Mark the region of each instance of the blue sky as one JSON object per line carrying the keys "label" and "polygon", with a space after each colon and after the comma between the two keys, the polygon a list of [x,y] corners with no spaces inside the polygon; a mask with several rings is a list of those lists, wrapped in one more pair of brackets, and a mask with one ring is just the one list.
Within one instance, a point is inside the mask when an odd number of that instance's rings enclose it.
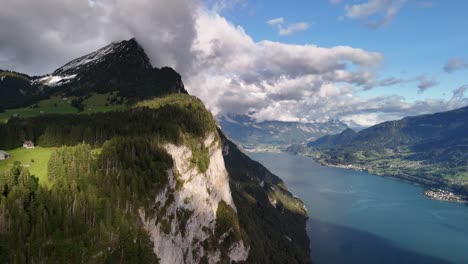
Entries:
{"label": "blue sky", "polygon": [[[468,1],[405,1],[394,18],[389,24],[376,29],[370,29],[365,24],[367,20],[351,19],[346,17],[346,6],[366,1],[342,1],[336,5],[327,0],[310,1],[306,0],[296,0],[292,1],[244,1],[235,7],[224,11],[223,15],[235,24],[241,25],[250,36],[258,42],[265,39],[292,44],[314,44],[325,47],[344,45],[380,52],[385,56],[379,72],[382,78],[392,77],[411,81],[388,87],[377,87],[367,91],[358,92],[363,96],[369,97],[385,94],[396,94],[403,95],[410,101],[425,98],[442,98],[449,99],[452,95],[452,91],[468,82],[467,71],[459,71],[452,73],[446,73],[442,68],[450,58],[460,58],[468,60],[468,36],[467,32],[468,18],[466,12],[468,8]],[[286,36],[279,35],[276,27],[266,24],[268,20],[282,17],[288,23],[304,22],[309,24],[309,29]],[[418,83],[417,79],[422,76],[437,80],[439,84],[421,93],[418,92]]]}
{"label": "blue sky", "polygon": [[2,6],[0,13],[0,68],[19,71],[34,75],[45,75],[73,59],[96,50],[112,42],[135,37],[145,50],[155,67],[170,66],[180,73],[189,93],[200,98],[214,115],[235,114],[247,114],[259,121],[268,120],[319,122],[335,119],[367,126],[383,121],[459,108],[468,105],[468,66],[467,1],[455,0],[309,0],[283,1],[249,0],[85,0],[65,1],[61,0],[17,1],[0,0]]}

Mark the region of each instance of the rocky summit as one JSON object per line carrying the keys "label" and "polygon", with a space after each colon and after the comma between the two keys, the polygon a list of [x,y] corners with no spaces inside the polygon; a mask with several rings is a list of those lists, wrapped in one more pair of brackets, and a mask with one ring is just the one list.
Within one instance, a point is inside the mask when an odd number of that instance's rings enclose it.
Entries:
{"label": "rocky summit", "polygon": [[112,43],[92,53],[73,60],[49,74],[42,76],[31,76],[14,72],[0,70],[0,105],[4,108],[14,108],[26,106],[55,95],[64,96],[87,96],[93,93],[103,93],[116,92],[120,96],[133,100],[139,100],[171,93],[187,93],[184,87],[181,76],[170,67],[156,68],[152,66],[146,53],[137,41],[133,39]]}

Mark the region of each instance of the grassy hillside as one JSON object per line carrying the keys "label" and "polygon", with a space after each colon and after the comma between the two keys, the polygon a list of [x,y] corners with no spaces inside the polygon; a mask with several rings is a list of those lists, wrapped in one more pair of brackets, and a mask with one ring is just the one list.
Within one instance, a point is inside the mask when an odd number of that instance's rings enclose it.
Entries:
{"label": "grassy hillside", "polygon": [[112,111],[123,110],[127,108],[126,104],[127,100],[118,96],[116,92],[111,93],[101,94],[92,93],[94,94],[83,100],[83,113],[87,113],[104,112]]}
{"label": "grassy hillside", "polygon": [[7,110],[0,114],[0,121],[6,122],[9,118],[14,117],[18,117],[27,118],[37,116],[43,114],[63,114],[76,113],[79,111],[72,106],[69,101],[64,100],[58,97],[52,97],[52,98],[40,101],[39,103],[32,106],[22,108],[12,109]]}
{"label": "grassy hillside", "polygon": [[98,94],[94,93],[87,97],[53,97],[40,101],[36,104],[26,107],[6,110],[0,114],[0,122],[6,122],[9,118],[14,117],[28,118],[48,114],[64,114],[85,113],[106,112],[127,109],[126,100],[119,97],[114,93]]}

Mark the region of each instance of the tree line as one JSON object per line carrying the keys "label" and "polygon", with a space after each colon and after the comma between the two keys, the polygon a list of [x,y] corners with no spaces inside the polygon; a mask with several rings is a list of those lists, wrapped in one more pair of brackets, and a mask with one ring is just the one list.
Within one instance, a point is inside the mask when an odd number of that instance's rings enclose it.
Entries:
{"label": "tree line", "polygon": [[209,131],[215,131],[215,124],[211,115],[206,109],[191,104],[184,106],[173,104],[169,104],[156,109],[152,109],[148,107],[135,108],[127,111],[88,114],[52,115],[45,115],[27,119],[19,118],[10,118],[7,123],[0,124],[0,149],[11,149],[20,147],[25,140],[31,140],[43,147],[55,147],[65,145],[75,145],[84,142],[94,147],[98,147],[108,140],[118,136],[150,136],[178,144],[182,142],[184,134],[189,134],[195,137],[202,137]]}

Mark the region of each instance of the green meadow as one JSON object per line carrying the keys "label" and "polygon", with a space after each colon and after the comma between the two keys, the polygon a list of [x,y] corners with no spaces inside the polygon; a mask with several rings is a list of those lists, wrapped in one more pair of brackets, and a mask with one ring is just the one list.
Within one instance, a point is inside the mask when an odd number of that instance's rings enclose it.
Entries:
{"label": "green meadow", "polygon": [[76,113],[79,111],[73,107],[69,101],[58,97],[52,97],[52,98],[40,101],[37,105],[34,106],[15,109],[10,109],[0,114],[0,121],[3,122],[7,121],[10,117],[18,117],[27,118],[37,116],[43,114],[65,114]]}
{"label": "green meadow", "polygon": [[127,107],[124,100],[120,103],[109,103],[109,99],[112,98],[116,98],[116,93],[113,93],[109,94],[94,94],[90,97],[86,99],[83,101],[84,109],[83,113],[86,113],[105,112],[123,110],[127,108]]}
{"label": "green meadow", "polygon": [[[78,109],[72,106],[71,101],[77,97],[69,97],[65,98],[59,97],[51,97],[50,99],[42,100],[33,106],[14,109],[9,109],[2,113],[0,113],[0,122],[6,122],[9,118],[14,117],[28,118],[44,114],[70,114],[79,113]],[[87,113],[104,112],[122,110],[127,108],[125,101],[119,102],[109,103],[109,98],[116,98],[116,94],[94,94],[83,100],[83,113]]]}
{"label": "green meadow", "polygon": [[47,172],[48,162],[51,155],[55,148],[47,148],[37,147],[33,149],[18,148],[11,150],[5,150],[12,156],[5,160],[0,160],[0,171],[9,170],[17,160],[24,166],[27,167],[31,174],[39,178],[39,182],[49,187],[50,183],[47,176]]}

